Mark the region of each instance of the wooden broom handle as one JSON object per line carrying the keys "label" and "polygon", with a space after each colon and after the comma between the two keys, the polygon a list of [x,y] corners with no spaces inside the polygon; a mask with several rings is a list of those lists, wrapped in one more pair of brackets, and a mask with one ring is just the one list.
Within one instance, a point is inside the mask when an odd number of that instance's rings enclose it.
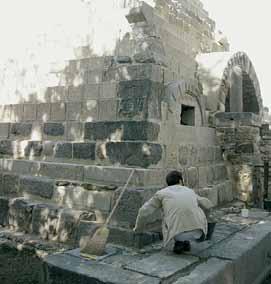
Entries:
{"label": "wooden broom handle", "polygon": [[127,186],[128,186],[131,179],[135,171],[135,169],[133,169],[128,178],[126,183],[121,192],[111,212],[106,220],[105,225],[108,225],[111,220],[112,216],[114,215],[115,211],[118,206],[121,199],[127,188]]}

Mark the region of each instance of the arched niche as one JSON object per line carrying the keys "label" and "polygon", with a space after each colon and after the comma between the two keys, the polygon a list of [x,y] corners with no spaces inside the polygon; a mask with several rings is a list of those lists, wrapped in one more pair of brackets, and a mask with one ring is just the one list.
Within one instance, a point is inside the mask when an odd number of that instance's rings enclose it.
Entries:
{"label": "arched niche", "polygon": [[235,53],[225,52],[220,52],[218,53],[202,54],[197,57],[198,67],[198,77],[203,89],[203,93],[207,98],[206,110],[211,113],[222,112],[251,112],[260,116],[261,118],[263,115],[263,107],[261,93],[258,79],[254,68],[248,56],[242,52]]}

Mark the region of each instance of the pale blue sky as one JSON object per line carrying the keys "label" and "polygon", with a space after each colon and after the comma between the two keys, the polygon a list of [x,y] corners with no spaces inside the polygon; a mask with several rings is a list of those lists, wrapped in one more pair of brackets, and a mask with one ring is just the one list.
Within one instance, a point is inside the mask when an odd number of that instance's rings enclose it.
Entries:
{"label": "pale blue sky", "polygon": [[267,105],[271,111],[271,80],[269,63],[271,65],[271,36],[270,32],[271,24],[271,17],[270,13],[271,9],[271,0],[266,0],[202,0],[207,11],[209,11],[210,15],[217,23],[217,28],[222,30],[227,36],[231,44],[231,49],[245,51],[251,59],[258,75],[261,87],[265,107]]}

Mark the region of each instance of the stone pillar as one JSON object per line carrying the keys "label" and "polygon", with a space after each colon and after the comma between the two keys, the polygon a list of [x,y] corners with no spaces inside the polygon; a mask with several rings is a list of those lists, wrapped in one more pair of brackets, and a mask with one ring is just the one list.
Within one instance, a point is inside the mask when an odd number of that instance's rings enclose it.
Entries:
{"label": "stone pillar", "polygon": [[230,80],[230,111],[233,112],[242,112],[243,110],[243,89],[242,85],[243,85],[242,81],[243,81],[241,68],[236,66],[232,70]]}

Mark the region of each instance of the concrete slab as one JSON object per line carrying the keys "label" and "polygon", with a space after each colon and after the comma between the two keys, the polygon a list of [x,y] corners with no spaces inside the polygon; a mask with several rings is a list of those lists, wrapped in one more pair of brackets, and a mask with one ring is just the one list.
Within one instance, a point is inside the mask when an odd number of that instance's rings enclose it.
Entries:
{"label": "concrete slab", "polygon": [[167,279],[186,269],[190,266],[198,262],[199,258],[191,256],[185,255],[175,255],[169,252],[162,252],[158,253],[143,259],[144,260],[137,261],[125,267],[126,269],[155,277],[158,277],[162,279]]}
{"label": "concrete slab", "polygon": [[197,266],[192,272],[185,276],[178,279],[174,284],[225,284],[234,283],[233,268],[231,262],[215,258],[212,258]]}
{"label": "concrete slab", "polygon": [[46,258],[45,261],[48,267],[48,277],[52,283],[62,283],[85,284],[91,283],[102,284],[108,284],[106,283],[115,284],[159,284],[161,279],[140,274],[135,272],[123,270],[107,264],[101,264],[94,261],[89,261],[81,259],[76,257],[63,254],[59,254],[57,255],[53,255]]}

